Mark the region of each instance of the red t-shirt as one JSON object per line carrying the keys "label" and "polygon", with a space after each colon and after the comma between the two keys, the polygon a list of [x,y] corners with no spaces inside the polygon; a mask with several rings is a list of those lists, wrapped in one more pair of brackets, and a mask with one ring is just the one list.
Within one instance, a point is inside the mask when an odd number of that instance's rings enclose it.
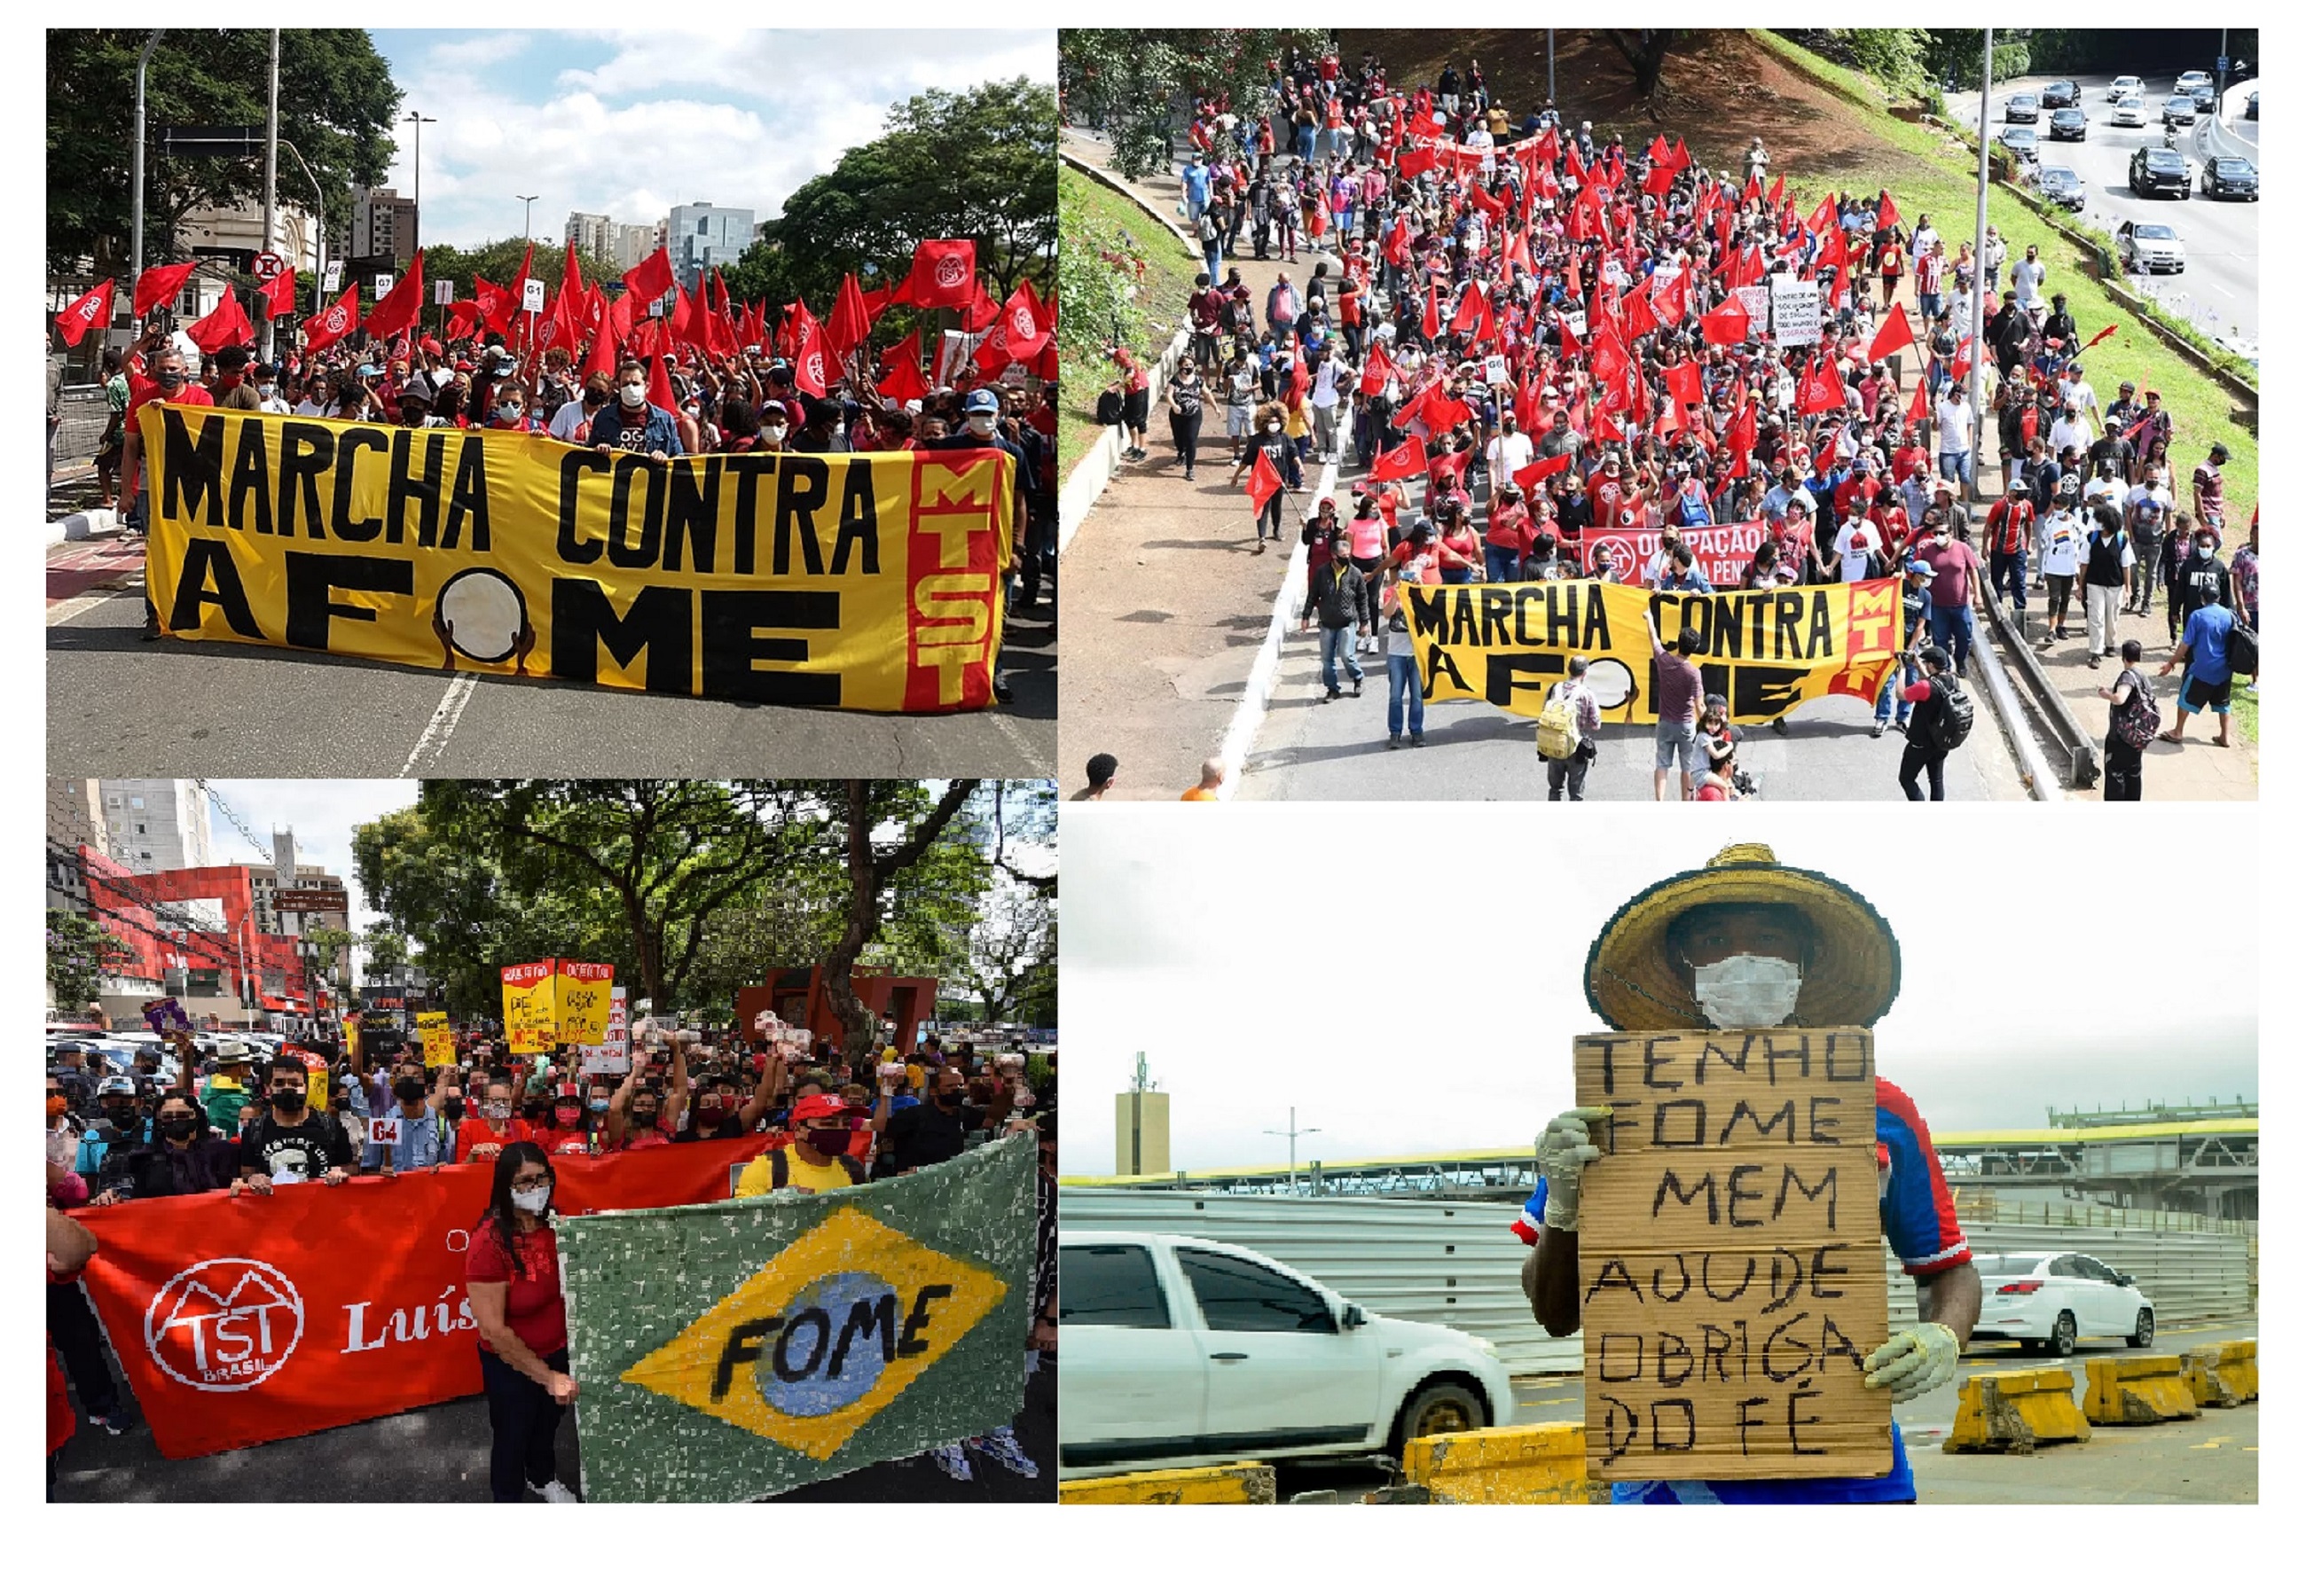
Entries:
{"label": "red t-shirt", "polygon": [[540,1144],[549,1156],[555,1157],[587,1156],[591,1150],[586,1134],[580,1130],[554,1128],[540,1133]]}
{"label": "red t-shirt", "polygon": [[508,1284],[507,1327],[541,1358],[567,1347],[568,1338],[556,1237],[549,1224],[511,1239],[522,1259],[525,1274],[513,1273],[511,1256],[493,1218],[473,1228],[467,1251],[467,1282]]}
{"label": "red t-shirt", "polygon": [[[160,397],[160,388],[157,382],[131,375],[129,409],[124,430],[126,435],[140,435],[139,414],[143,405]],[[179,390],[174,403],[191,406],[214,405],[214,397],[201,384],[188,380]]]}
{"label": "red t-shirt", "polygon": [[495,1159],[504,1146],[521,1141],[536,1139],[535,1134],[524,1120],[515,1117],[508,1120],[500,1131],[483,1117],[477,1118],[468,1114],[459,1124],[457,1134],[457,1163],[471,1163]]}

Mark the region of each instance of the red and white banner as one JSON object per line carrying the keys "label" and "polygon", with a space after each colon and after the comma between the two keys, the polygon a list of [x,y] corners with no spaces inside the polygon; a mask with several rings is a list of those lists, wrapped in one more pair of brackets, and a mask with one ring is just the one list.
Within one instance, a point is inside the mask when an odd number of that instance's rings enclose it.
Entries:
{"label": "red and white banner", "polygon": [[[76,1210],[100,1244],[83,1277],[163,1455],[193,1457],[355,1422],[473,1395],[481,1389],[474,1320],[465,1297],[465,1249],[486,1208],[493,1169],[484,1163],[388,1177],[358,1177],[333,1190],[315,1182],[278,1188],[269,1196],[195,1195]],[[725,1200],[733,1192],[732,1173],[766,1148],[766,1137],[555,1159],[557,1209],[567,1214]]]}
{"label": "red and white banner", "polygon": [[1755,522],[1681,528],[1633,527],[1602,530],[1589,529],[1583,536],[1589,569],[1594,548],[1606,544],[1611,548],[1615,570],[1622,581],[1636,582],[1644,575],[1669,533],[1687,545],[1696,557],[1696,568],[1716,590],[1740,586],[1747,566],[1767,533],[1766,522]]}

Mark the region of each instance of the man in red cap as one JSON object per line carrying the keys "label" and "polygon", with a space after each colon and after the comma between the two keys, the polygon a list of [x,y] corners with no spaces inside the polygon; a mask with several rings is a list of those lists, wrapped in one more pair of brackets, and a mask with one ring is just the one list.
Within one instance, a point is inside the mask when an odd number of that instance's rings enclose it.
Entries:
{"label": "man in red cap", "polygon": [[[789,1117],[793,1134],[788,1145],[773,1146],[751,1161],[740,1175],[736,1195],[739,1198],[764,1196],[774,1191],[790,1190],[814,1192],[838,1190],[866,1182],[866,1166],[848,1151],[856,1127],[850,1105],[838,1094],[814,1092],[797,1100]],[[876,1104],[870,1127],[877,1137],[888,1120],[889,1100],[884,1091]]]}

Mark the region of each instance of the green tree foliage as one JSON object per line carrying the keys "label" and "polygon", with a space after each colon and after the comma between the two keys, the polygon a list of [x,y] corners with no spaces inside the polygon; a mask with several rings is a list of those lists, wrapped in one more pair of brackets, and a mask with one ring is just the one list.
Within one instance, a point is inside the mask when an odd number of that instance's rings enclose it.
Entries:
{"label": "green tree foliage", "polygon": [[[458,298],[472,298],[475,273],[500,286],[510,285],[529,249],[531,241],[516,236],[491,242],[470,251],[438,243],[425,245],[425,272],[428,281],[447,278],[454,282]],[[565,272],[566,245],[537,242],[528,273],[545,283],[548,298],[559,292]],[[611,261],[580,249],[577,260],[584,281],[592,286],[617,283],[622,274]]]}
{"label": "green tree foliage", "polygon": [[1814,29],[1787,30],[1788,37],[1830,60],[1866,73],[1896,99],[1917,100],[1926,98],[1934,81],[1928,56],[1934,38],[1925,29]]}
{"label": "green tree foliage", "polygon": [[986,884],[986,862],[966,825],[958,829],[962,847],[938,847],[982,783],[974,780],[951,781],[934,799],[920,782],[848,780],[827,793],[841,829],[841,857],[849,888],[846,918],[841,935],[824,960],[827,994],[842,1027],[843,1054],[853,1070],[865,1068],[877,1042],[877,1028],[854,993],[850,977],[860,956],[882,928],[884,918],[898,916],[944,938],[965,936]]}
{"label": "green tree foliage", "polygon": [[[917,242],[932,237],[974,238],[978,268],[997,297],[1004,297],[1028,275],[1046,289],[1048,254],[1056,230],[1055,100],[1048,88],[1021,78],[957,91],[930,90],[892,107],[882,137],[846,151],[833,168],[797,188],[726,277],[733,295],[780,306],[803,299],[823,319],[845,274],[856,273],[867,290],[899,281],[909,272]],[[876,327],[875,339],[901,337],[912,325],[910,312],[893,306]]]}
{"label": "green tree foliage", "polygon": [[978,997],[979,1019],[986,1024],[1029,1019],[1054,1009],[1056,990],[1057,909],[1055,899],[1029,892],[1007,892],[997,911],[986,914],[978,921],[969,936],[966,977]]}
{"label": "green tree foliage", "polygon": [[[141,29],[51,30],[47,37],[47,261],[52,275],[72,271],[83,260],[93,260],[96,277],[124,276],[132,254],[130,182],[135,64],[149,33]],[[146,262],[182,258],[172,243],[184,215],[199,205],[230,204],[262,194],[262,158],[170,158],[160,151],[159,129],[184,124],[261,125],[266,118],[268,30],[183,29],[164,32],[147,75]],[[282,137],[295,144],[320,180],[331,231],[348,223],[351,185],[380,183],[389,170],[400,92],[366,32],[359,29],[282,30],[279,106]],[[285,155],[279,188],[289,204],[306,185]]]}
{"label": "green tree foliage", "polygon": [[97,998],[103,974],[130,952],[128,944],[90,917],[73,911],[53,909],[47,910],[47,977],[58,1009],[80,1009]]}
{"label": "green tree foliage", "polygon": [[[1060,219],[1056,289],[1063,310],[1056,334],[1062,359],[1094,366],[1103,363],[1105,351],[1119,344],[1142,349],[1151,343],[1141,289],[1147,269],[1142,243],[1125,229],[1106,224],[1082,209],[1066,208]],[[1067,171],[1064,184],[1086,184],[1090,181]]]}
{"label": "green tree foliage", "polygon": [[1273,105],[1277,64],[1292,48],[1311,51],[1324,47],[1326,29],[1065,29],[1059,33],[1059,85],[1067,117],[1109,136],[1120,170],[1133,180],[1163,166],[1169,158],[1172,140],[1196,98],[1224,97],[1243,118],[1263,115]]}

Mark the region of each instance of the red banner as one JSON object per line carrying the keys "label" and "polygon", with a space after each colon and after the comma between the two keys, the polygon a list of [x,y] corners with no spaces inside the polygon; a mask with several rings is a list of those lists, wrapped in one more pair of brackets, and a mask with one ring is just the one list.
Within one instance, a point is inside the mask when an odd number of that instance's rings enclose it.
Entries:
{"label": "red banner", "polygon": [[[140,1200],[74,1213],[98,1237],[100,1250],[83,1276],[163,1455],[183,1459],[312,1432],[476,1394],[481,1389],[474,1320],[465,1295],[465,1247],[487,1205],[492,1167],[476,1164],[391,1177],[359,1177],[334,1190],[314,1182],[277,1188],[271,1197],[213,1194]],[[556,1209],[568,1214],[719,1201],[733,1194],[732,1171],[764,1149],[765,1136],[557,1160]]]}
{"label": "red banner", "polygon": [[[1759,521],[1670,529],[1671,534],[1686,543],[1696,557],[1695,568],[1717,590],[1738,587],[1767,531],[1766,524]],[[1637,584],[1670,530],[1660,527],[1627,527],[1606,530],[1589,529],[1583,537],[1589,563],[1594,548],[1606,543],[1612,549],[1613,568],[1621,581]]]}

